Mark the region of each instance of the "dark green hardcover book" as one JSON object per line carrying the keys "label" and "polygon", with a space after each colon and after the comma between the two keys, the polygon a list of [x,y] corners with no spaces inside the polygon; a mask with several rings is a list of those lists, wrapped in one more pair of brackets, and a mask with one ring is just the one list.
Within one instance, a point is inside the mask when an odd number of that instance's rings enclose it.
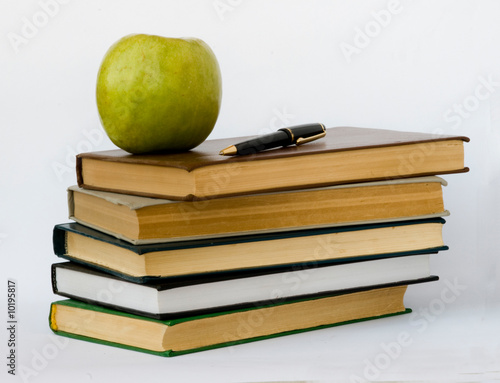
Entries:
{"label": "dark green hardcover book", "polygon": [[306,299],[283,301],[279,300],[271,304],[249,308],[208,314],[164,321],[148,318],[73,300],[65,300],[52,303],[49,318],[49,326],[56,334],[73,338],[165,356],[173,356],[297,333],[412,312],[403,305],[407,284],[373,289],[355,291],[323,297],[310,297]]}
{"label": "dark green hardcover book", "polygon": [[56,225],[53,232],[53,241],[54,251],[57,256],[103,270],[128,280],[141,283],[155,279],[178,278],[215,273],[219,274],[249,271],[260,272],[264,269],[284,269],[299,265],[322,265],[436,252],[449,249],[443,244],[442,229],[445,221],[441,218],[423,220],[324,228],[252,235],[140,245],[135,245],[77,223],[71,223]]}

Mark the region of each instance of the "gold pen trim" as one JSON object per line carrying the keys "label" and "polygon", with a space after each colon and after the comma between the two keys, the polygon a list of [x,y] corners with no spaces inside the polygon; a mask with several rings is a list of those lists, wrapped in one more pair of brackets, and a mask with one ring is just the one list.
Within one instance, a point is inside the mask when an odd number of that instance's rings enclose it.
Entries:
{"label": "gold pen trim", "polygon": [[311,142],[319,139],[326,136],[326,131],[324,131],[324,132],[311,137],[303,138],[302,137],[297,139],[296,144],[297,146]]}
{"label": "gold pen trim", "polygon": [[224,149],[219,152],[219,155],[225,156],[236,155],[237,153],[237,149],[235,145],[232,145]]}
{"label": "gold pen trim", "polygon": [[287,128],[283,128],[279,130],[285,130],[289,132],[291,136],[292,143],[295,142],[295,138],[294,134],[291,129]]}

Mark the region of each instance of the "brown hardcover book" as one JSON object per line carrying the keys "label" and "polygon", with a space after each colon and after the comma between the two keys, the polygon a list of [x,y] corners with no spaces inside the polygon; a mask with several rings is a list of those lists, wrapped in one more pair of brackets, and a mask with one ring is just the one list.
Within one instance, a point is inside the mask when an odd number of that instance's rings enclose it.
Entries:
{"label": "brown hardcover book", "polygon": [[368,181],[463,172],[468,171],[464,164],[464,143],[470,140],[465,136],[439,136],[432,134],[349,127],[328,128],[326,138],[304,145],[266,151],[254,155],[229,157],[220,156],[218,151],[249,137],[225,139],[208,140],[189,152],[164,154],[133,155],[121,150],[84,153],[77,155],[77,175],[78,185],[83,188],[178,200],[205,199],[245,194],[280,191]]}

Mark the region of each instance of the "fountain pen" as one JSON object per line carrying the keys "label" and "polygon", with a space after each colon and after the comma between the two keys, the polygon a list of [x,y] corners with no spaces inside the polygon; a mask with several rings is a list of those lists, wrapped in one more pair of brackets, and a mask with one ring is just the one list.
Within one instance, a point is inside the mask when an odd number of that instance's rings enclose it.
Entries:
{"label": "fountain pen", "polygon": [[291,145],[301,145],[321,138],[326,135],[326,130],[324,125],[320,123],[314,123],[310,124],[299,125],[291,127],[282,128],[273,133],[260,136],[228,147],[220,151],[219,154],[225,156],[243,155],[254,154],[262,151],[279,147],[285,147]]}

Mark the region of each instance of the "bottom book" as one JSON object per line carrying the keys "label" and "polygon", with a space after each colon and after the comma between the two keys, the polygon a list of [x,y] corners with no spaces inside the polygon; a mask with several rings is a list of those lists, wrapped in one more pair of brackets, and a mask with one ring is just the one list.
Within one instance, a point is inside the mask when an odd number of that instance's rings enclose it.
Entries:
{"label": "bottom book", "polygon": [[73,338],[165,356],[172,356],[259,340],[306,331],[412,312],[404,306],[404,296],[407,289],[407,284],[360,290],[356,290],[352,292],[285,302],[276,302],[270,305],[164,321],[139,316],[69,299],[52,303],[49,318],[50,328],[57,334]]}

